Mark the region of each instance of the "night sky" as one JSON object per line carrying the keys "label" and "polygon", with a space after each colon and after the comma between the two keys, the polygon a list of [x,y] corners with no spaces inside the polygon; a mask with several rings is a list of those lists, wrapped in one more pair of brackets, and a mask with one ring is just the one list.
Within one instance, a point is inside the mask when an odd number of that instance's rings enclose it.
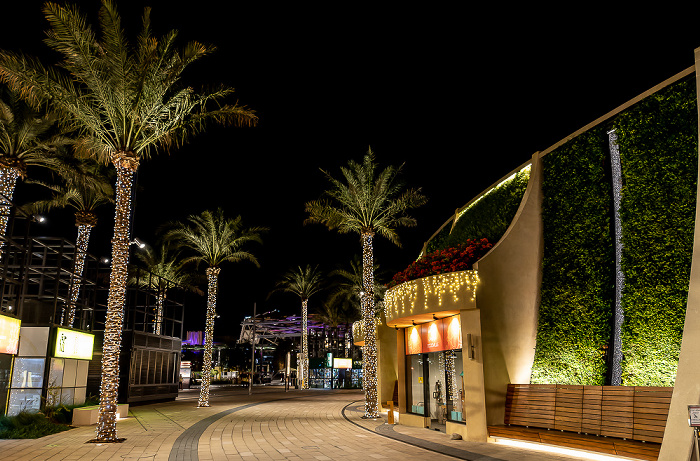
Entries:
{"label": "night sky", "polygon": [[[700,46],[700,30],[693,22],[694,14],[676,10],[632,18],[611,9],[557,15],[557,11],[507,10],[502,6],[455,10],[436,7],[381,9],[352,3],[324,4],[317,9],[293,3],[280,7],[200,0],[183,9],[163,0],[120,2],[123,23],[129,33],[139,31],[142,6],[152,5],[151,22],[158,36],[173,27],[180,31],[180,46],[193,39],[217,45],[217,53],[193,65],[185,80],[195,88],[222,83],[235,87],[239,102],[255,110],[260,118],[257,128],[212,128],[183,147],[140,164],[135,206],[134,236],[153,243],[158,225],[221,206],[231,217],[242,214],[244,225],[271,227],[263,246],[255,249],[263,266],[260,270],[247,263],[222,267],[216,335],[237,335],[242,315],[250,315],[255,301],[259,312],[276,308],[291,314],[299,310],[299,300],[285,294],[265,297],[283,272],[297,265],[318,264],[329,270],[360,253],[359,236],[334,233],[319,225],[304,225],[304,202],[318,198],[328,184],[320,168],[336,176],[349,159],[360,160],[370,145],[381,165],[405,163],[403,177],[409,187],[421,187],[430,203],[414,213],[419,226],[400,230],[402,249],[378,237],[374,254],[383,271],[396,272],[416,258],[424,243],[454,212],[482,190],[542,150],[623,103],[694,63],[693,49]],[[45,25],[38,0],[0,6],[4,22],[14,28],[0,28],[0,49],[20,50],[51,59],[41,41]],[[109,254],[114,210],[105,208],[89,249],[97,256]],[[75,231],[70,213],[52,213],[46,234],[73,236]],[[203,329],[205,299],[200,297],[189,304],[187,329]],[[81,1],[81,8],[95,24],[96,1]],[[16,191],[21,201],[24,186]]]}

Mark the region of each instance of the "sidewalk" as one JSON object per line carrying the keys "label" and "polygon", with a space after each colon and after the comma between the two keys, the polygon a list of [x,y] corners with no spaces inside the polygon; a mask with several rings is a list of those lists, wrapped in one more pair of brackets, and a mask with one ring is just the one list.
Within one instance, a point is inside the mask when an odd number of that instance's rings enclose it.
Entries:
{"label": "sidewalk", "polygon": [[399,459],[403,461],[465,459],[476,461],[555,461],[584,459],[515,448],[491,443],[475,443],[450,439],[449,435],[425,429],[386,424],[386,413],[381,420],[363,420],[362,392],[346,390],[317,390],[284,392],[282,387],[254,387],[252,396],[248,396],[246,388],[212,387],[209,408],[196,408],[198,390],[182,391],[177,401],[131,407],[128,418],[118,422],[118,436],[127,439],[122,443],[109,444],[85,443],[95,436],[95,426],[81,427],[35,440],[0,440],[0,452],[6,460],[117,460],[189,461],[200,460],[336,460]]}

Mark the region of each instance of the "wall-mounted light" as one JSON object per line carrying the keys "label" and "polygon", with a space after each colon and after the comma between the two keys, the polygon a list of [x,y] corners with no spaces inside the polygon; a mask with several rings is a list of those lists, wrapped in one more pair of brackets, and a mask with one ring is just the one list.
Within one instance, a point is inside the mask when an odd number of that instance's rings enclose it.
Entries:
{"label": "wall-mounted light", "polygon": [[45,216],[41,215],[32,215],[32,220],[35,222],[42,224],[46,222],[47,220],[47,218]]}
{"label": "wall-mounted light", "polygon": [[472,340],[472,334],[467,334],[466,337],[466,347],[467,351],[468,359],[473,360],[475,359],[475,351],[474,346]]}

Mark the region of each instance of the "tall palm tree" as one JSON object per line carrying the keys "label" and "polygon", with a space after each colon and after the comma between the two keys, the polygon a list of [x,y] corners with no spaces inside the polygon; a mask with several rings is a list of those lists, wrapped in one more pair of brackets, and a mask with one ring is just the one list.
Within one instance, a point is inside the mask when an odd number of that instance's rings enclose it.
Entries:
{"label": "tall palm tree", "polygon": [[404,184],[397,179],[402,168],[390,166],[378,173],[374,155],[370,148],[361,164],[350,160],[347,167],[341,167],[343,180],[336,179],[324,171],[331,185],[322,198],[307,203],[305,208],[308,213],[307,223],[323,223],[330,229],[336,229],[341,233],[359,233],[362,245],[363,289],[361,299],[363,324],[365,333],[365,346],[363,350],[363,385],[365,392],[365,418],[376,418],[378,414],[377,367],[377,358],[375,312],[373,239],[376,233],[383,236],[395,244],[401,246],[395,228],[402,226],[415,226],[416,220],[407,214],[408,210],[423,205],[427,199],[418,189],[404,189]]}
{"label": "tall palm tree", "polygon": [[231,219],[225,218],[223,209],[219,208],[216,212],[205,211],[198,215],[189,216],[186,223],[178,223],[169,231],[165,233],[165,238],[174,242],[182,248],[191,250],[195,255],[183,258],[183,263],[204,263],[208,266],[205,271],[208,284],[204,355],[203,359],[202,378],[198,407],[209,407],[209,388],[211,376],[211,365],[214,321],[216,314],[216,300],[218,285],[218,278],[221,268],[221,264],[225,262],[234,262],[249,261],[259,267],[258,259],[251,253],[245,249],[247,245],[252,242],[262,243],[261,234],[268,229],[260,227],[243,229],[241,225],[241,216]]}
{"label": "tall palm tree", "polygon": [[100,33],[96,34],[75,6],[44,3],[43,12],[50,25],[45,43],[63,58],[57,67],[46,67],[36,59],[12,52],[0,51],[0,78],[35,106],[46,99],[61,116],[61,121],[80,135],[80,141],[76,144],[80,151],[107,164],[112,163],[117,171],[114,235],[112,242],[112,261],[103,346],[102,375],[97,441],[117,443],[116,409],[119,374],[119,355],[127,279],[131,220],[132,187],[135,174],[141,161],[149,158],[159,147],[164,148],[183,142],[191,135],[203,130],[207,122],[253,124],[258,120],[251,110],[236,104],[229,105],[222,102],[234,92],[232,88],[226,87],[210,92],[195,93],[193,89],[182,85],[180,81],[183,72],[189,65],[212,52],[215,48],[192,41],[181,51],[175,47],[177,31],[170,31],[161,38],[153,36],[150,24],[150,8],[144,9],[142,30],[133,45],[129,43],[112,0],[102,0],[99,16]]}
{"label": "tall palm tree", "polygon": [[[20,99],[19,94],[4,87],[0,87],[0,237],[5,237],[12,202],[17,180],[26,176],[28,166],[40,165],[54,167],[53,157],[49,155],[56,146],[66,144],[67,140],[54,133],[56,119],[55,115],[34,109]],[[0,241],[0,248],[4,247],[4,241]]]}
{"label": "tall palm tree", "polygon": [[33,213],[47,211],[56,208],[72,207],[75,211],[75,224],[78,229],[74,266],[69,287],[68,301],[62,310],[59,324],[73,327],[75,319],[77,300],[80,292],[82,276],[92,229],[96,226],[98,220],[96,211],[99,206],[114,202],[113,191],[104,167],[91,159],[71,159],[63,156],[55,158],[62,166],[56,170],[64,181],[57,184],[38,181],[29,182],[42,185],[52,191],[52,197],[48,199],[35,201],[25,207]]}
{"label": "tall palm tree", "polygon": [[309,373],[308,340],[308,301],[311,296],[317,293],[322,289],[323,277],[317,266],[313,267],[306,265],[303,269],[300,265],[295,269],[288,271],[276,285],[274,291],[281,291],[293,293],[300,297],[302,305],[302,329],[301,364],[300,389],[309,389],[309,383],[308,379]]}
{"label": "tall palm tree", "polygon": [[136,253],[137,258],[148,274],[138,274],[138,276],[132,276],[132,282],[138,286],[152,290],[156,293],[156,305],[154,315],[153,333],[158,335],[162,334],[164,304],[168,294],[169,290],[179,288],[200,294],[204,294],[195,284],[197,279],[192,272],[186,270],[179,252],[172,250],[170,242],[161,242],[156,251],[150,247],[145,247],[144,250]]}

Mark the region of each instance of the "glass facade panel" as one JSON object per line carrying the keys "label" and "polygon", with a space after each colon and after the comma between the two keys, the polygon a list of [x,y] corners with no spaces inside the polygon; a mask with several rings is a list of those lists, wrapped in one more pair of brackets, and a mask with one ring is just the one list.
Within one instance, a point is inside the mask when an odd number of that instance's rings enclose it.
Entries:
{"label": "glass facade panel", "polygon": [[32,412],[36,412],[40,410],[41,400],[41,389],[14,389],[10,394],[8,409],[8,415],[13,416],[18,414],[23,411]]}
{"label": "glass facade panel", "polygon": [[424,380],[424,354],[411,355],[406,357],[407,363],[407,409],[410,413],[414,413],[424,415],[425,411]]}
{"label": "glass facade panel", "polygon": [[407,412],[427,416],[439,424],[444,424],[446,420],[461,422],[465,420],[463,410],[463,374],[462,353],[461,350],[435,352],[424,354],[406,355],[407,373],[406,387],[407,395]]}
{"label": "glass facade panel", "polygon": [[462,351],[447,351],[445,354],[447,409],[447,419],[451,421],[464,422],[465,420],[463,409],[464,387]]}
{"label": "glass facade panel", "polygon": [[43,382],[43,378],[45,359],[43,358],[24,358],[16,357],[14,366],[12,382],[11,388],[36,388],[41,389]]}

